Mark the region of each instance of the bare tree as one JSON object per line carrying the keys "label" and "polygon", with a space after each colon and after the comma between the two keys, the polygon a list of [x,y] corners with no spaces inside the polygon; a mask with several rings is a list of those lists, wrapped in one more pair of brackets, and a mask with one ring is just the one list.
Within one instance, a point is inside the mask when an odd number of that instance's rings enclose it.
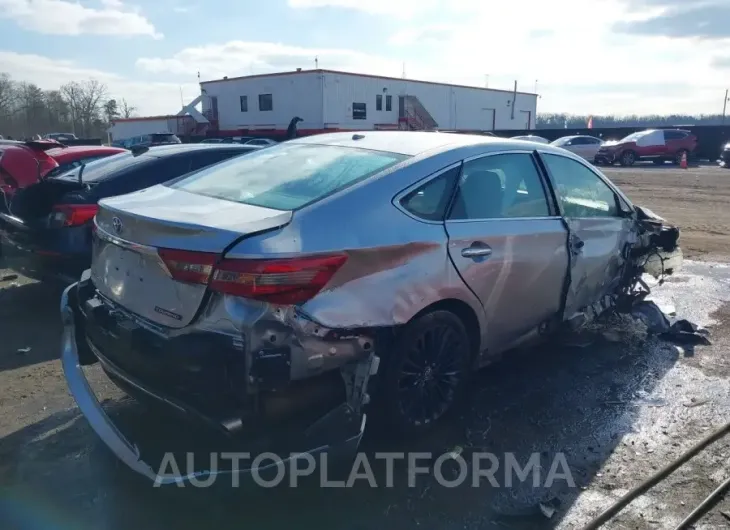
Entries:
{"label": "bare tree", "polygon": [[80,89],[80,117],[83,127],[85,135],[90,135],[93,124],[100,119],[104,100],[108,91],[106,85],[94,79],[89,79],[79,85]]}
{"label": "bare tree", "polygon": [[77,130],[77,125],[81,123],[80,120],[82,105],[82,88],[80,84],[76,82],[71,82],[65,84],[60,87],[60,93],[62,97],[69,109],[71,117],[71,123],[72,131],[75,135]]}
{"label": "bare tree", "polygon": [[125,99],[121,99],[121,116],[124,118],[128,118],[133,117],[137,110],[137,107],[129,105]]}
{"label": "bare tree", "polygon": [[106,119],[107,123],[112,124],[113,120],[119,117],[119,111],[117,101],[114,99],[109,99],[103,106],[103,112]]}
{"label": "bare tree", "polygon": [[15,84],[7,73],[0,73],[0,117],[4,117],[13,113],[17,97],[17,92]]}

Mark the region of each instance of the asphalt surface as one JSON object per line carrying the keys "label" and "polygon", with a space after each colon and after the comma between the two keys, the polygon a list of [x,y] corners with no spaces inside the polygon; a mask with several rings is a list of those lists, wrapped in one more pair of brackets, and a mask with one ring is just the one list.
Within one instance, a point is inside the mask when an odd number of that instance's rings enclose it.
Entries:
{"label": "asphalt surface", "polygon": [[[730,420],[730,361],[727,356],[730,339],[730,270],[721,252],[697,252],[705,261],[689,261],[682,272],[653,290],[657,301],[675,306],[677,315],[711,328],[713,346],[681,347],[647,336],[632,320],[607,324],[595,341],[577,346],[547,345],[512,354],[479,374],[470,401],[459,416],[428,437],[414,441],[399,440],[376,431],[368,432],[361,448],[370,459],[377,487],[357,479],[350,488],[322,488],[315,476],[295,487],[261,488],[247,482],[237,489],[219,483],[210,488],[157,488],[130,473],[103,446],[80,415],[66,389],[59,361],[58,289],[20,278],[0,282],[0,527],[4,529],[118,529],[281,528],[364,529],[579,528],[618,497],[715,428]],[[630,506],[606,528],[671,528],[729,474],[730,439],[719,442]],[[471,477],[456,488],[443,487],[433,471],[421,476],[409,488],[407,465],[396,462],[392,488],[385,487],[388,475],[373,455],[383,451],[447,453],[454,450],[470,463],[475,453],[491,453],[500,461],[496,487],[484,479],[475,488]],[[189,430],[124,397],[95,366],[87,370],[96,392],[112,415],[142,444],[191,434]],[[509,458],[524,468],[536,453],[540,466],[538,485],[513,479],[510,487],[501,471]],[[673,220],[671,214],[650,203],[661,194],[638,189],[652,185],[645,173],[612,170],[613,180],[632,179],[637,191],[645,194],[651,208]],[[709,513],[696,528],[721,528],[728,523],[720,511],[730,512],[730,501],[724,500]],[[548,474],[558,455],[563,455],[574,483],[558,478],[547,485]],[[667,168],[663,174],[652,168],[647,170],[671,183],[679,170]],[[710,168],[697,179],[716,184],[722,176]],[[448,461],[441,469],[446,478],[455,479],[459,470]]]}

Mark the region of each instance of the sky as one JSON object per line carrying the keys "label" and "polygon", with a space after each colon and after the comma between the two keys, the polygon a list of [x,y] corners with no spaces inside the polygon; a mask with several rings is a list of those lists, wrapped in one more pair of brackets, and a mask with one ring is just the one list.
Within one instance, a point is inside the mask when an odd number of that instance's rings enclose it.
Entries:
{"label": "sky", "polygon": [[204,80],[315,67],[315,56],[321,68],[400,77],[405,69],[407,78],[510,89],[516,79],[519,90],[539,93],[538,111],[583,114],[721,113],[726,88],[730,88],[730,0],[383,0],[31,0],[0,0],[0,69],[19,81],[32,82],[47,90],[67,82],[94,78],[107,84],[111,98],[125,98],[142,115],[174,114],[198,95],[197,74]]}

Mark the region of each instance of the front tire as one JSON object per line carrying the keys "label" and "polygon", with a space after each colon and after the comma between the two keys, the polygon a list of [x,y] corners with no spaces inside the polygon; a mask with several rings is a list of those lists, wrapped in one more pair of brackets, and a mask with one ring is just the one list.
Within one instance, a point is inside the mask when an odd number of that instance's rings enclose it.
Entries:
{"label": "front tire", "polygon": [[620,157],[620,165],[626,167],[630,167],[635,163],[637,158],[636,153],[630,150],[627,150],[622,153]]}
{"label": "front tire", "polygon": [[464,396],[471,370],[472,346],[465,326],[461,319],[449,311],[438,310],[419,317],[407,324],[394,343],[386,362],[382,391],[381,410],[389,427],[404,435],[420,434],[428,430],[454,409]]}

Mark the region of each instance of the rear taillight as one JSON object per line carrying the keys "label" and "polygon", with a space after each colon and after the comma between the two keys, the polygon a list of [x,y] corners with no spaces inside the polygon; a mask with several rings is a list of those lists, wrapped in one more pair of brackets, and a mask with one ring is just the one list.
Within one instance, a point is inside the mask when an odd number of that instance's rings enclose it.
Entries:
{"label": "rear taillight", "polygon": [[224,259],[215,265],[216,254],[160,249],[159,254],[174,279],[181,281],[206,284],[214,291],[237,296],[280,304],[295,304],[304,302],[315,296],[329,281],[335,273],[345,262],[347,257],[343,254],[300,258],[272,259]]}
{"label": "rear taillight", "polygon": [[185,282],[207,284],[214,265],[219,255],[211,253],[192,252],[188,251],[169,249],[158,249],[158,253],[160,257],[165,264],[171,277],[176,280]]}
{"label": "rear taillight", "polygon": [[82,225],[92,220],[98,211],[98,205],[80,204],[66,204],[54,206],[50,215],[50,222],[52,226],[60,226],[69,227]]}

